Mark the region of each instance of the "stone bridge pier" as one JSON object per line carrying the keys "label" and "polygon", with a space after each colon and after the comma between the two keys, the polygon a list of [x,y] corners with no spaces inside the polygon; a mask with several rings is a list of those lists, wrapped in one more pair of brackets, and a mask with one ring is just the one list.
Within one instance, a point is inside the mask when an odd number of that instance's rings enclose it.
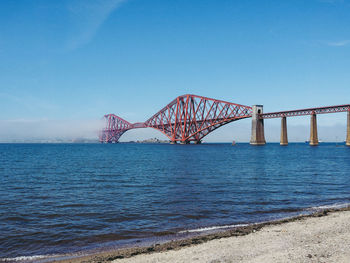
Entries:
{"label": "stone bridge pier", "polygon": [[318,139],[317,122],[317,118],[315,113],[312,113],[310,123],[310,143],[309,141],[310,146],[317,146],[319,143]]}
{"label": "stone bridge pier", "polygon": [[284,115],[281,119],[281,130],[280,145],[283,146],[287,146],[288,144],[287,127],[287,120],[285,116]]}
{"label": "stone bridge pier", "polygon": [[252,124],[251,137],[250,144],[253,145],[259,146],[260,145],[265,145],[266,143],[264,133],[264,119],[260,118],[260,116],[259,115],[263,113],[263,106],[261,105],[256,105],[252,106]]}

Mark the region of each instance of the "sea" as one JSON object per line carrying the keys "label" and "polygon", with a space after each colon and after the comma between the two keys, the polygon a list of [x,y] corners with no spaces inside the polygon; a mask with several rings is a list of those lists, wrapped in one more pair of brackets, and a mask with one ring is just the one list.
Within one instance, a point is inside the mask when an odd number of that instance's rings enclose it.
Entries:
{"label": "sea", "polygon": [[286,148],[273,143],[258,147],[244,143],[230,144],[217,144],[185,145],[120,143],[116,144],[0,144],[0,262],[47,262],[53,259],[69,257],[111,249],[156,243],[197,234],[243,225],[275,220],[311,212],[321,208],[347,206],[350,202],[350,148],[338,143],[322,143],[316,148],[304,143],[290,143]]}

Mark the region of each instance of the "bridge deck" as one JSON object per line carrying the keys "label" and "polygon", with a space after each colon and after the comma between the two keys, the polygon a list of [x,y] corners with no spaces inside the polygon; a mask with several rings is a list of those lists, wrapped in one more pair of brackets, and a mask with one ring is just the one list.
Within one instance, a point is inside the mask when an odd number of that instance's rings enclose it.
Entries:
{"label": "bridge deck", "polygon": [[260,118],[263,119],[276,118],[287,117],[302,116],[316,114],[323,114],[330,113],[345,112],[350,111],[350,103],[345,105],[330,106],[322,107],[312,108],[296,110],[265,113],[259,115]]}

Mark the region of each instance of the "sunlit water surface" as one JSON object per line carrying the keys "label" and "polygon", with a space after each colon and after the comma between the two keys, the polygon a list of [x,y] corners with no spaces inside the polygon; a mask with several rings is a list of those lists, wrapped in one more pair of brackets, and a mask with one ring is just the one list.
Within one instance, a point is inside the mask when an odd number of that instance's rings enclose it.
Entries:
{"label": "sunlit water surface", "polygon": [[248,144],[212,144],[190,145],[146,144],[0,144],[0,259],[26,256],[56,254],[123,245],[169,234],[181,233],[185,230],[195,230],[208,227],[259,222],[288,216],[319,206],[344,204],[350,202],[350,148],[334,144],[322,144],[318,147],[311,147],[306,144],[291,144],[287,147],[282,147],[277,144],[269,144],[263,147],[253,147]]}

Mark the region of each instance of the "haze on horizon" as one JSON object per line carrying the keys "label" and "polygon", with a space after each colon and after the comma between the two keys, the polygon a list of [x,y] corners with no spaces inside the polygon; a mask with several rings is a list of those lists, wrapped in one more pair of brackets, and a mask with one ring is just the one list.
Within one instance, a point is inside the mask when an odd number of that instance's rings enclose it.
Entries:
{"label": "haze on horizon", "polygon": [[[246,105],[263,104],[265,112],[350,103],[350,15],[350,1],[345,0],[235,1],[194,0],[190,1],[130,0],[108,0],[18,1],[2,0],[0,7],[0,142],[29,141],[36,139],[70,139],[80,138],[97,139],[98,132],[103,126],[102,116],[107,113],[114,113],[131,122],[145,121],[177,96],[190,93]],[[324,141],[344,141],[346,129],[346,114],[339,113],[318,116],[319,138]],[[250,141],[250,119],[227,124],[206,137],[204,141],[211,142]],[[309,117],[288,118],[289,141],[303,141],[309,138]],[[160,132],[150,129],[138,129],[125,133],[120,141],[139,140],[155,137],[166,139]],[[280,120],[266,120],[266,140],[272,142],[279,141]]]}

